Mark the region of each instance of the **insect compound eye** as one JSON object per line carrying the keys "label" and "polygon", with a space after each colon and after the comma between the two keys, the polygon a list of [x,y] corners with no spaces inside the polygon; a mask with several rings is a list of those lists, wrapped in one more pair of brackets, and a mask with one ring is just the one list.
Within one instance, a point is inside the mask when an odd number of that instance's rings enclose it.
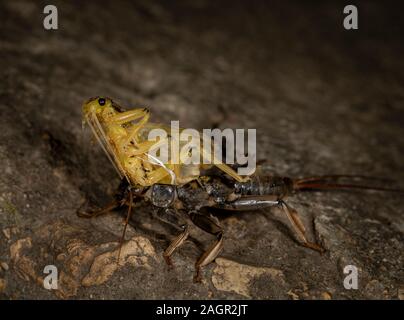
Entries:
{"label": "insect compound eye", "polygon": [[104,106],[106,103],[106,102],[105,98],[100,98],[99,97],[98,102],[100,106]]}

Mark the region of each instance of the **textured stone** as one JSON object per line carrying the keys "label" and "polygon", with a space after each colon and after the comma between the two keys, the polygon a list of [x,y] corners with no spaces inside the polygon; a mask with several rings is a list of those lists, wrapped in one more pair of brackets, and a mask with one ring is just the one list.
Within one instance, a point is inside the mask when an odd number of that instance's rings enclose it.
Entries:
{"label": "textured stone", "polygon": [[149,240],[142,237],[134,237],[124,244],[123,245],[118,259],[119,248],[113,251],[107,252],[96,257],[92,264],[89,272],[82,281],[83,286],[99,285],[107,281],[118,269],[118,268],[129,264],[135,267],[140,267],[151,268],[148,262],[148,258],[157,258],[154,249]]}
{"label": "textured stone", "polygon": [[[238,263],[233,261],[222,258],[217,258],[215,268],[213,271],[212,282],[216,289],[223,291],[232,291],[244,296],[251,298],[250,288],[253,280],[261,276],[266,276],[272,279],[270,281],[284,283],[284,276],[281,270],[271,268],[255,267]],[[273,284],[268,283],[269,286]]]}
{"label": "textured stone", "polygon": [[[81,106],[84,100],[97,95],[110,96],[125,107],[146,106],[151,109],[151,121],[165,123],[178,119],[184,128],[253,128],[257,130],[257,158],[264,161],[265,172],[295,177],[326,174],[362,174],[404,180],[404,80],[403,40],[399,30],[404,24],[392,3],[387,10],[382,3],[359,4],[359,30],[345,31],[342,25],[342,5],[335,1],[307,2],[254,2],[246,9],[245,1],[182,1],[173,3],[165,1],[128,1],[112,2],[54,1],[60,16],[58,30],[45,31],[42,24],[43,7],[38,1],[0,1],[0,165],[0,261],[8,263],[9,271],[0,271],[0,276],[6,283],[0,298],[25,299],[109,299],[196,299],[200,298],[319,299],[356,299],[402,299],[404,236],[403,198],[401,194],[374,192],[318,192],[297,194],[286,201],[300,213],[310,239],[317,237],[328,251],[322,255],[300,246],[281,211],[276,208],[254,212],[218,214],[224,229],[224,249],[217,261],[203,269],[203,284],[193,284],[194,262],[209,245],[213,237],[192,227],[190,239],[173,254],[174,269],[168,268],[160,256],[178,231],[152,218],[150,206],[137,203],[128,230],[121,265],[112,264],[123,229],[124,210],[90,220],[78,218],[75,211],[87,201],[100,207],[109,202],[119,183],[116,173],[98,145],[91,142],[91,135],[81,127]],[[59,269],[59,289],[50,291],[42,286],[44,266],[53,264]],[[348,263],[357,266],[359,274],[359,290],[345,290],[343,269]],[[272,275],[269,270],[278,270],[283,276]]]}

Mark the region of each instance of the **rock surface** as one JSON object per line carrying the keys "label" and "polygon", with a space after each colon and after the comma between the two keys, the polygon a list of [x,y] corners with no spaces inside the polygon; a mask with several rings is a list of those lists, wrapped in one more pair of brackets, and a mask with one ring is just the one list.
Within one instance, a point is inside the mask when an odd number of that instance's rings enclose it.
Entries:
{"label": "rock surface", "polygon": [[[81,130],[81,103],[88,98],[99,94],[113,97],[124,106],[149,106],[156,122],[179,120],[182,126],[192,128],[257,128],[258,159],[265,159],[268,170],[282,175],[301,176],[335,173],[364,174],[404,180],[404,70],[401,11],[391,4],[359,2],[360,30],[347,31],[342,28],[342,5],[328,1],[303,5],[300,0],[288,5],[254,2],[247,8],[244,1],[226,1],[215,4],[204,1],[180,1],[170,7],[163,1],[110,2],[54,1],[59,13],[59,30],[45,31],[42,25],[44,3],[18,0],[0,2],[0,66],[0,164],[0,299],[151,299],[156,298],[359,299],[403,299],[404,205],[402,195],[376,192],[330,192],[303,194],[289,200],[328,251],[322,255],[299,246],[282,214],[276,209],[219,217],[225,229],[225,247],[219,259],[205,268],[203,284],[193,284],[194,262],[213,238],[196,229],[191,229],[192,237],[173,257],[175,267],[171,270],[164,263],[162,253],[176,232],[152,219],[148,206],[137,206],[118,263],[114,263],[124,215],[118,212],[91,220],[77,218],[76,211],[87,199],[100,205],[107,203],[119,182],[113,169],[99,147],[90,145],[90,136]],[[356,265],[359,271],[359,290],[346,290],[343,285],[345,265]],[[59,290],[45,290],[43,284],[45,265],[56,265],[59,275]]]}

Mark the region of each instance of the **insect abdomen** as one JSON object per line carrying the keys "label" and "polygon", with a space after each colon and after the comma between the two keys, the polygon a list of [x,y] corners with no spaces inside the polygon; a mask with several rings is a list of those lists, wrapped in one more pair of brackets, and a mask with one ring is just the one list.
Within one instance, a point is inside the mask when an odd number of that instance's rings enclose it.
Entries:
{"label": "insect abdomen", "polygon": [[243,195],[285,195],[291,193],[293,189],[293,183],[291,179],[283,177],[275,177],[267,176],[263,177],[257,176],[253,176],[249,181],[245,182],[236,182],[234,185],[235,193]]}

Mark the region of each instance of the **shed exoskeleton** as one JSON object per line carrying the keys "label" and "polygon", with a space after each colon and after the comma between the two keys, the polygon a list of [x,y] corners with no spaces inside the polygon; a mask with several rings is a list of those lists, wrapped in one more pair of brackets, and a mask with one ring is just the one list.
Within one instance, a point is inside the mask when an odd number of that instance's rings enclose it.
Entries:
{"label": "shed exoskeleton", "polygon": [[[149,122],[150,114],[148,108],[137,108],[126,111],[110,99],[102,97],[96,97],[85,102],[83,106],[83,122],[89,124],[95,136],[103,147],[111,161],[121,176],[126,178],[133,185],[145,187],[158,183],[181,185],[198,178],[202,169],[210,168],[200,160],[200,164],[186,164],[182,162],[183,156],[179,154],[176,161],[170,158],[164,163],[155,158],[151,158],[150,149],[156,149],[164,143],[169,145],[173,142],[168,127],[160,124]],[[238,181],[242,181],[246,179],[237,174],[232,168],[215,158],[211,163]],[[151,129],[159,129],[167,131],[168,141],[157,141],[148,139],[148,135]],[[202,158],[207,151],[202,148],[199,152]]]}

